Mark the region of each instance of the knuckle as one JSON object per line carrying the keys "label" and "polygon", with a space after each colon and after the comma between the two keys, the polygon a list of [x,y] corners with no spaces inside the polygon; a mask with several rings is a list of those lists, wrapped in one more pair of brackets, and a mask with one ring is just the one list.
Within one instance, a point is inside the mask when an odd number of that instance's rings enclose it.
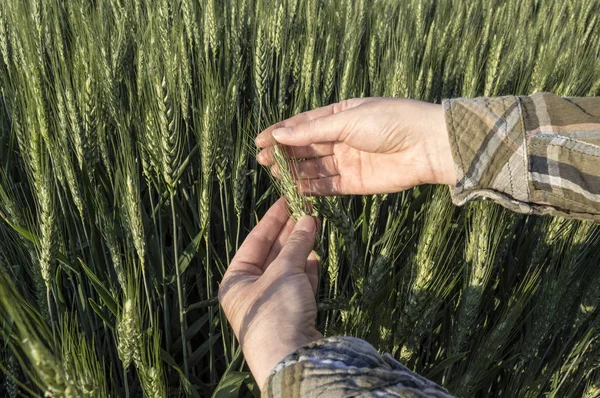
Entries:
{"label": "knuckle", "polygon": [[341,179],[339,178],[335,178],[332,180],[331,189],[331,193],[336,193],[341,192]]}
{"label": "knuckle", "polygon": [[296,231],[292,233],[288,239],[288,245],[294,246],[303,245],[310,241],[310,237],[308,233],[304,231]]}
{"label": "knuckle", "polygon": [[358,99],[354,98],[344,100],[334,104],[333,109],[333,113],[339,113],[353,107],[358,100]]}
{"label": "knuckle", "polygon": [[312,119],[307,123],[305,133],[307,136],[312,137],[316,135],[318,131],[317,119]]}

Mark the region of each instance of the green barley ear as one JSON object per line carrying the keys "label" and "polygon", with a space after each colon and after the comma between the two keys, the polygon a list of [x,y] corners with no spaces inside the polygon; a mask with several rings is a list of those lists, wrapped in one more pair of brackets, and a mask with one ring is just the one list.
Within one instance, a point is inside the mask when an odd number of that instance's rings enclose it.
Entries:
{"label": "green barley ear", "polygon": [[215,4],[214,0],[208,0],[205,2],[204,19],[204,27],[205,47],[207,56],[214,57],[217,51],[219,45],[219,41],[217,29],[217,17],[215,8]]}
{"label": "green barley ear", "polygon": [[9,37],[6,18],[4,8],[0,9],[0,55],[2,55],[2,61],[6,66],[10,65],[11,61],[9,50]]}
{"label": "green barley ear", "polygon": [[467,243],[465,256],[464,285],[461,295],[451,350],[453,354],[459,353],[470,336],[476,331],[478,326],[477,320],[485,294],[489,290],[493,275],[504,258],[511,235],[516,225],[517,217],[502,210],[498,205],[483,202],[471,205],[467,218],[468,225],[467,230]]}
{"label": "green barley ear", "polygon": [[141,352],[140,348],[141,320],[138,303],[138,292],[135,274],[131,271],[128,276],[127,289],[124,295],[124,299],[117,318],[116,332],[117,340],[117,349],[118,355],[123,365],[125,372],[133,362],[137,363],[141,363]]}
{"label": "green barley ear", "polygon": [[280,55],[282,50],[282,46],[284,27],[284,10],[283,1],[281,1],[278,8],[273,22],[271,36],[272,36],[273,48],[276,56]]}
{"label": "green barley ear", "polygon": [[329,278],[329,286],[330,296],[337,296],[339,272],[340,268],[340,255],[341,249],[340,244],[340,240],[338,236],[338,233],[335,228],[330,227],[329,232],[328,238],[327,259],[327,270]]}
{"label": "green barley ear", "polygon": [[[141,346],[141,361],[136,366],[139,377],[145,397],[154,398],[162,398],[167,396],[167,389],[163,366],[163,361],[160,355],[161,349],[161,338],[159,329],[155,327],[148,330],[143,334],[140,340]],[[158,319],[155,319],[153,323],[158,325]]]}
{"label": "green barley ear", "polygon": [[242,129],[241,122],[238,122],[238,131],[240,131],[235,144],[235,151],[233,165],[233,181],[232,185],[233,191],[234,206],[239,224],[241,219],[245,200],[248,192],[249,184],[248,178],[249,174],[248,164],[250,147],[250,134],[248,133],[249,129]]}
{"label": "green barley ear", "polygon": [[595,398],[600,396],[600,371],[597,371],[591,374],[587,385],[583,393],[582,398]]}
{"label": "green barley ear", "polygon": [[267,91],[268,77],[268,61],[269,59],[267,38],[262,25],[260,23],[256,35],[256,40],[253,64],[253,71],[257,97],[260,105]]}
{"label": "green barley ear", "polygon": [[201,229],[206,231],[209,225],[211,212],[211,195],[214,172],[214,161],[216,156],[218,140],[217,133],[217,114],[220,110],[218,109],[217,100],[213,98],[210,105],[207,104],[204,110],[201,121],[201,127],[199,139],[201,143],[201,156],[202,186],[200,197],[200,221]]}
{"label": "green barley ear", "polygon": [[52,340],[52,333],[42,315],[19,294],[14,285],[5,275],[3,266],[0,270],[0,319],[11,319],[13,324],[8,328],[3,328],[0,332],[0,337],[10,345],[11,349],[18,357],[20,364],[24,364],[23,358],[27,358],[30,366],[22,368],[30,380],[49,397],[71,397],[82,396],[81,392],[78,387],[76,375],[67,373],[67,369],[63,365],[61,359],[55,355],[51,345]]}
{"label": "green barley ear", "polygon": [[39,257],[42,277],[48,291],[51,289],[52,280],[54,275],[55,259],[55,240],[56,220],[55,207],[54,209],[55,194],[50,180],[49,171],[45,171],[37,187],[39,204],[39,212],[38,216],[40,225],[40,238]]}
{"label": "green barley ear", "polygon": [[138,170],[132,158],[133,153],[123,153],[125,163],[122,168],[122,190],[120,195],[126,223],[129,227],[129,233],[131,237],[139,259],[141,264],[144,264],[146,255],[146,248],[144,228],[142,217],[142,207],[140,195],[140,184]]}
{"label": "green barley ear", "polygon": [[117,234],[117,228],[115,224],[115,221],[112,216],[104,193],[99,190],[95,190],[93,201],[95,209],[97,209],[96,216],[96,224],[101,233],[108,248],[118,282],[122,290],[126,291],[127,287],[125,270],[121,258],[120,247]]}
{"label": "green barley ear", "polygon": [[451,223],[454,208],[450,200],[448,189],[444,187],[438,187],[434,191],[424,219],[422,231],[418,241],[416,254],[412,262],[412,274],[409,281],[403,311],[396,333],[397,338],[404,342],[412,333],[417,332],[415,326],[418,321],[423,320],[422,315],[427,306],[431,304],[431,300],[436,296],[440,272],[450,263],[452,250],[452,243],[455,238]]}
{"label": "green barley ear", "polygon": [[277,167],[280,175],[279,178],[274,178],[273,181],[281,196],[286,198],[290,214],[295,221],[296,221],[303,216],[311,213],[307,203],[307,198],[298,193],[295,176],[295,162],[288,157],[285,153],[283,146],[275,142],[274,145],[274,163]]}
{"label": "green barley ear", "polygon": [[[356,241],[354,224],[347,211],[347,210],[342,207],[342,202],[340,198],[334,196],[332,197],[319,198],[313,202],[315,210],[333,224],[342,237],[344,248],[347,254],[351,269],[356,263],[358,256],[358,251]],[[352,269],[353,275],[357,271]]]}
{"label": "green barley ear", "polygon": [[509,298],[500,316],[489,333],[481,335],[477,348],[473,350],[473,355],[470,359],[467,369],[459,380],[453,381],[457,396],[471,396],[481,385],[490,367],[498,361],[498,357],[512,336],[520,318],[527,305],[538,289],[540,284],[541,267],[534,267],[534,269],[529,270],[522,280],[515,288]]}
{"label": "green barley ear", "polygon": [[17,398],[19,390],[16,382],[19,378],[19,367],[15,355],[9,352],[7,362],[6,368],[5,383],[5,388],[8,398]]}
{"label": "green barley ear", "polygon": [[90,345],[87,337],[81,332],[77,324],[70,324],[72,315],[65,314],[61,323],[61,344],[63,365],[66,374],[72,376],[82,397],[91,398],[101,396],[108,396],[108,390],[105,369],[97,357],[93,339]]}

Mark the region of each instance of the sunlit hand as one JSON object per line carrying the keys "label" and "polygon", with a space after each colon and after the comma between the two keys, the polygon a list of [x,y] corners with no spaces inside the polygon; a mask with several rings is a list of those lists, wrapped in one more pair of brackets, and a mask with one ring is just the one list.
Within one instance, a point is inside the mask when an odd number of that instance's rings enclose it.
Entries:
{"label": "sunlit hand", "polygon": [[[442,106],[414,100],[385,98],[365,98],[345,101],[302,113],[268,128],[255,139],[258,148],[264,148],[257,157],[259,163],[268,166],[273,165],[273,146],[275,141],[286,146],[286,151],[292,159],[314,158],[295,163],[299,191],[307,195],[369,194],[398,192],[423,183],[455,184],[455,174]],[[271,170],[276,177],[279,173],[276,165]]]}
{"label": "sunlit hand", "polygon": [[230,323],[242,347],[245,357],[258,385],[262,387],[271,369],[286,356],[302,346],[322,337],[315,327],[317,312],[315,297],[318,279],[318,262],[312,250],[315,242],[316,230],[315,220],[309,216],[302,217],[296,225],[288,215],[284,199],[280,199],[269,210],[260,222],[250,233],[240,248],[229,266],[219,289],[219,300]]}

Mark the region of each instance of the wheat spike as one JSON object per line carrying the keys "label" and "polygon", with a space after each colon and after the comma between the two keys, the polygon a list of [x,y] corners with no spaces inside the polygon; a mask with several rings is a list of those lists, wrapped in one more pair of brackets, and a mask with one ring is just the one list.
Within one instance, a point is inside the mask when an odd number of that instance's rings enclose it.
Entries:
{"label": "wheat spike", "polygon": [[284,13],[283,2],[281,2],[277,11],[274,22],[273,27],[272,35],[273,39],[273,48],[277,56],[281,55],[282,48],[282,44],[284,25]]}
{"label": "wheat spike", "polygon": [[306,45],[302,59],[302,72],[301,77],[303,89],[304,99],[305,103],[309,103],[311,91],[313,84],[313,64],[315,46],[315,42],[314,37],[311,36],[308,41],[307,45]]}
{"label": "wheat spike", "polygon": [[164,376],[164,372],[160,355],[161,344],[159,330],[153,327],[151,334],[145,334],[142,336],[141,361],[136,363],[136,368],[138,372],[145,397],[154,398],[161,398],[167,396],[167,390]]}
{"label": "wheat spike", "polygon": [[0,53],[2,56],[2,60],[7,67],[10,64],[11,60],[9,56],[9,35],[7,31],[7,24],[4,8],[0,9]]}
{"label": "wheat spike", "polygon": [[66,374],[60,363],[44,345],[38,341],[26,337],[21,344],[28,357],[31,360],[35,370],[40,378],[46,389],[45,396],[50,397],[58,397],[73,398],[82,396],[82,392],[78,388],[76,382]]}
{"label": "wheat spike", "polygon": [[254,77],[257,96],[260,101],[264,96],[267,89],[267,80],[268,78],[267,71],[268,51],[267,42],[262,25],[259,25],[256,37],[256,41],[254,59]]}
{"label": "wheat spike", "polygon": [[339,254],[340,250],[338,237],[335,228],[330,228],[328,239],[328,266],[327,270],[329,277],[329,281],[330,285],[329,287],[329,291],[335,293],[337,289],[337,282],[339,273],[340,263],[340,258]]}
{"label": "wheat spike", "polygon": [[139,315],[137,311],[135,300],[129,297],[125,299],[122,310],[119,316],[117,327],[118,346],[117,347],[118,354],[123,364],[123,369],[128,369],[132,362],[141,363],[140,339],[139,324]]}
{"label": "wheat spike", "polygon": [[160,130],[161,154],[161,164],[162,176],[170,191],[175,190],[175,170],[174,165],[177,154],[177,143],[174,130],[174,118],[172,105],[169,94],[167,90],[167,79],[163,76],[160,83],[155,84],[155,90],[157,97],[158,111],[158,118]]}
{"label": "wheat spike", "polygon": [[5,387],[8,398],[17,398],[18,394],[18,387],[15,381],[18,377],[19,368],[14,354],[9,353],[7,363],[7,373],[5,383]]}
{"label": "wheat spike", "polygon": [[206,43],[205,46],[207,53],[214,57],[216,53],[219,43],[218,35],[217,30],[217,20],[215,7],[214,0],[207,0],[205,3],[205,14],[204,35]]}
{"label": "wheat spike", "polygon": [[600,372],[596,370],[595,374],[595,378],[591,377],[583,393],[582,398],[597,398],[600,394]]}

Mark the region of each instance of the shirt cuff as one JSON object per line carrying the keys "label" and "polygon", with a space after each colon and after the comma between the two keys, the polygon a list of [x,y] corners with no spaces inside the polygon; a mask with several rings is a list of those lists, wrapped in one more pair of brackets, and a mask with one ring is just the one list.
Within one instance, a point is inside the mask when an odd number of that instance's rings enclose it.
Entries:
{"label": "shirt cuff", "polygon": [[515,211],[532,214],[533,210],[530,201],[526,140],[524,130],[522,106],[519,97],[513,96],[504,97],[490,98],[483,97],[471,99],[460,98],[445,100],[443,104],[457,179],[456,185],[451,191],[453,202],[459,206],[477,197],[490,198]]}
{"label": "shirt cuff", "polygon": [[[589,130],[588,135],[597,136],[596,124],[580,124],[591,118],[597,121],[581,108],[585,105],[592,108],[595,103],[588,104],[585,99],[579,99],[581,103],[573,105],[574,99],[569,101],[548,93],[540,93],[527,97],[508,96],[491,98],[483,97],[471,99],[460,98],[444,100],[443,105],[457,180],[456,184],[451,190],[452,201],[458,206],[476,198],[489,198],[515,212],[541,215],[546,214],[590,220],[600,221],[600,213],[596,202],[576,194],[588,185],[585,167],[593,169],[597,163],[597,147],[573,138],[568,139],[557,135],[539,132],[542,128],[552,130],[552,126],[541,126],[540,113],[547,114],[551,111],[557,120],[564,124],[568,122]],[[560,161],[576,171],[577,182],[569,185],[564,180],[548,173],[540,175],[554,184],[543,184],[532,181],[531,159],[532,155],[538,166]],[[587,159],[581,160],[579,152],[592,152],[588,157],[596,156],[591,161]],[[560,141],[560,145],[554,145],[554,141]],[[569,187],[575,185],[576,190]]]}
{"label": "shirt cuff", "polygon": [[350,337],[330,337],[312,343],[299,349],[288,356],[273,369],[264,386],[265,397],[280,397],[297,396],[308,397],[317,396],[338,397],[355,396],[362,393],[372,396],[398,396],[402,393],[408,396],[446,398],[452,397],[446,391],[436,384],[420,376],[403,366],[389,355],[380,355],[375,348],[363,340]]}

